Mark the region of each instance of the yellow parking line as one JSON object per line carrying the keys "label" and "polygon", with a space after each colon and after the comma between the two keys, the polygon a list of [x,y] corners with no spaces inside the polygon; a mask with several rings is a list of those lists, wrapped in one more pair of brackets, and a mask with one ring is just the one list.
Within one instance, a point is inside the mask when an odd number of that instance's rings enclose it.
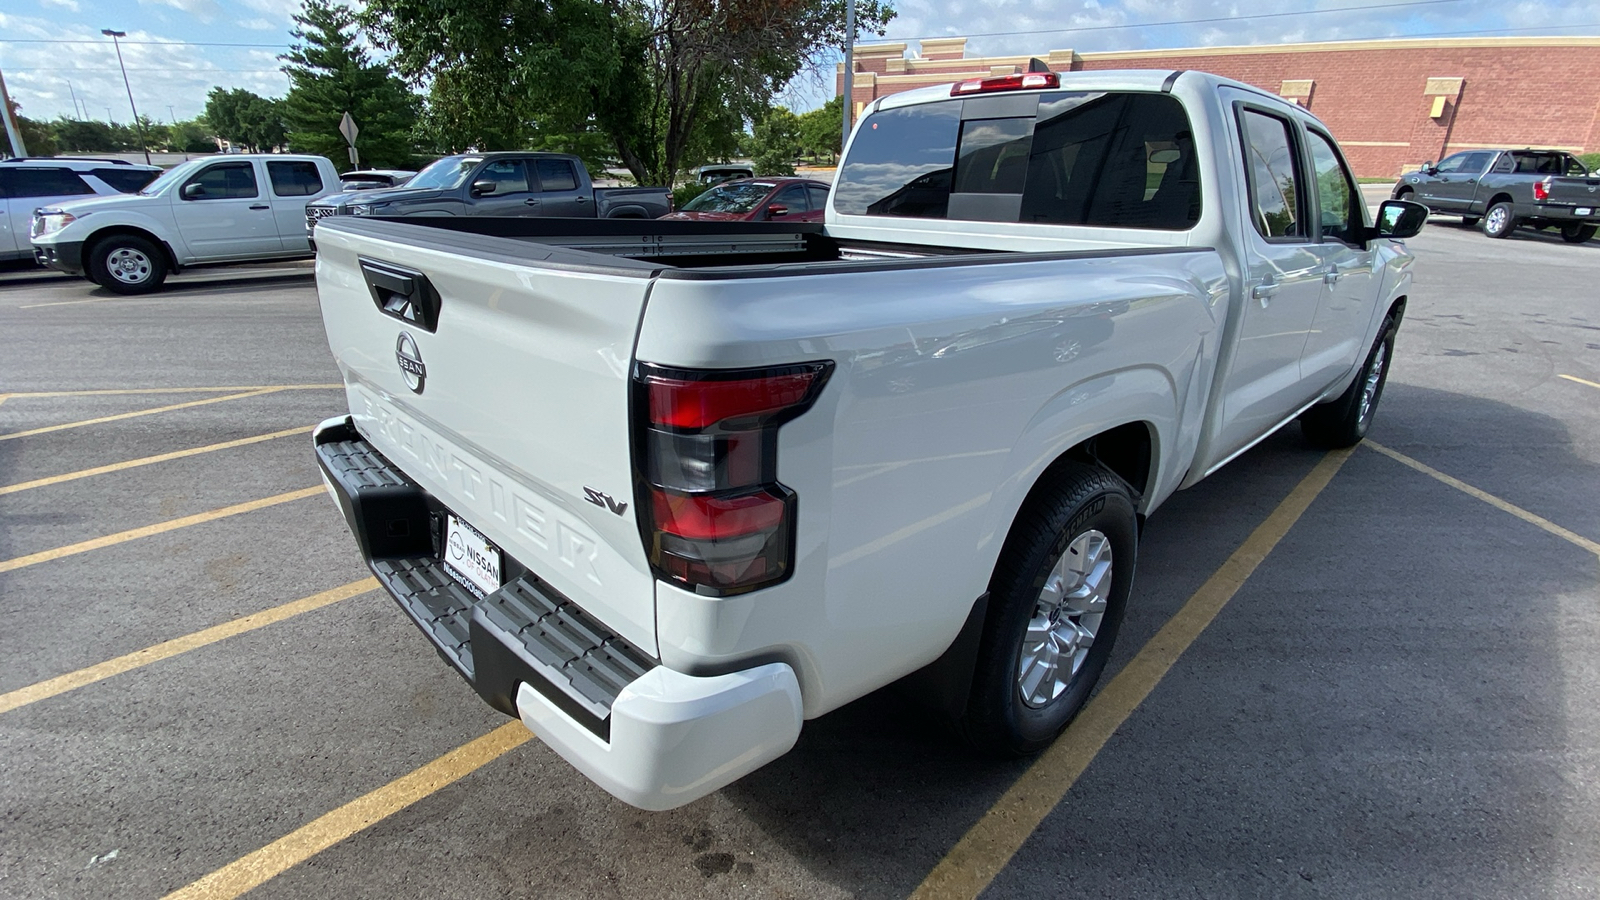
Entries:
{"label": "yellow parking line", "polygon": [[1334,477],[1351,453],[1346,450],[1327,454],[1124,668],[1089,702],[1068,729],[958,841],[911,895],[913,899],[976,898],[1006,865],[1050,811],[1054,809],[1111,736],[1152,691],[1191,644],[1201,634]]}
{"label": "yellow parking line", "polygon": [[0,496],[4,495],[79,479],[212,452],[250,445],[288,436],[308,434],[313,429],[310,425],[261,435],[155,455],[0,487]]}
{"label": "yellow parking line", "polygon": [[324,384],[270,385],[236,386],[214,386],[78,390],[23,392],[11,392],[0,394],[0,400],[15,397],[37,398],[54,397],[204,393],[251,391],[270,391],[321,390],[343,389],[343,384]]}
{"label": "yellow parking line", "polygon": [[337,809],[166,896],[165,900],[217,900],[238,897],[303,861],[452,784],[531,739],[532,734],[519,722],[510,722]]}
{"label": "yellow parking line", "polygon": [[1558,377],[1595,388],[1600,389],[1600,383],[1598,383],[1566,374],[1560,374]]}
{"label": "yellow parking line", "polygon": [[116,658],[0,695],[0,714],[83,687],[120,674],[350,598],[370,592],[378,586],[376,580],[369,577],[142,649]]}
{"label": "yellow parking line", "polygon": [[1418,460],[1368,439],[1363,445],[1377,452],[1516,517],[1581,548],[1600,555],[1600,543],[1577,534],[1544,518],[1426,465]]}
{"label": "yellow parking line", "polygon": [[12,571],[37,564],[176,530],[301,499],[324,492],[323,486],[316,486],[133,529],[0,562],[0,573]]}
{"label": "yellow parking line", "polygon": [[36,304],[20,305],[18,309],[28,309],[50,307],[62,305],[73,305],[90,303],[105,302],[121,299],[129,299],[121,296],[109,296],[107,297],[95,297],[69,301],[58,301]]}
{"label": "yellow parking line", "polygon": [[278,392],[280,388],[265,388],[244,392],[148,409],[51,426],[47,426],[8,434],[0,434],[1,441],[133,418],[234,400],[255,397]]}

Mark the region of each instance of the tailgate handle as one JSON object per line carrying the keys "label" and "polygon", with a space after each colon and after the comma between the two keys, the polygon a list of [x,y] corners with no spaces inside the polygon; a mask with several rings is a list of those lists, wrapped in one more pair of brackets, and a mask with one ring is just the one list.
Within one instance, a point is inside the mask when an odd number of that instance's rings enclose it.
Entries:
{"label": "tailgate handle", "polygon": [[370,294],[380,312],[393,318],[422,328],[429,332],[436,331],[440,305],[440,297],[425,274],[414,270],[361,258],[359,264]]}

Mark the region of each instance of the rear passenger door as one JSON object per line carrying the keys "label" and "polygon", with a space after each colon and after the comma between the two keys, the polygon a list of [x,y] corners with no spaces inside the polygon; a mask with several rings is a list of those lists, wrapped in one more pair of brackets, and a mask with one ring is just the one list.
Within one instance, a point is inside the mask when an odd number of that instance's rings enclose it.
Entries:
{"label": "rear passenger door", "polygon": [[[1312,397],[1302,376],[1300,360],[1322,294],[1325,266],[1310,219],[1314,208],[1306,180],[1305,152],[1295,122],[1279,111],[1236,98],[1234,108],[1247,191],[1242,199],[1247,227],[1243,229],[1242,313],[1230,366],[1225,376],[1220,441],[1230,454],[1276,427]],[[1247,96],[1225,88],[1233,98]]]}
{"label": "rear passenger door", "polygon": [[94,196],[94,190],[75,173],[64,167],[7,165],[0,172],[0,203],[5,203],[4,216],[0,221],[0,255],[31,256],[30,232],[33,210],[39,207]]}
{"label": "rear passenger door", "polygon": [[298,160],[274,161],[270,160],[265,163],[271,195],[270,201],[281,248],[286,251],[299,251],[310,252],[309,238],[306,226],[305,204],[325,192],[326,186],[316,164],[310,161]]}
{"label": "rear passenger door", "polygon": [[538,203],[536,212],[530,213],[542,216],[589,217],[596,215],[592,198],[588,191],[580,190],[580,182],[570,160],[556,158],[536,158],[528,161],[535,171]]}

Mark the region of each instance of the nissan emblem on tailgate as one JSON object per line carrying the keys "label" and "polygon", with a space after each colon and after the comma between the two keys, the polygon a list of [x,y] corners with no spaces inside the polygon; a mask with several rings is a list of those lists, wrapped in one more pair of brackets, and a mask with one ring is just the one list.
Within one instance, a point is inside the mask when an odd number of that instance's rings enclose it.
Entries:
{"label": "nissan emblem on tailgate", "polygon": [[426,378],[426,369],[415,341],[409,333],[401,332],[397,340],[396,349],[396,360],[408,387],[415,393],[419,394],[423,392]]}

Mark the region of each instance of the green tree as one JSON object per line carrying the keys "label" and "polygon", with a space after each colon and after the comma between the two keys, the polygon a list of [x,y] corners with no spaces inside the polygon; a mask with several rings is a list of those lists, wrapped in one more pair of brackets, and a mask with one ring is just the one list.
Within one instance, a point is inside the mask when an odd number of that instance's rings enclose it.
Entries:
{"label": "green tree", "polygon": [[843,106],[843,96],[837,96],[827,101],[821,108],[798,115],[799,141],[804,155],[816,158],[824,157],[831,161],[836,160],[842,148]]}
{"label": "green tree", "polygon": [[784,106],[775,106],[753,127],[752,162],[758,176],[795,175],[793,161],[801,152],[801,131],[799,118]]}
{"label": "green tree", "polygon": [[[28,119],[20,114],[21,104],[11,99],[10,104],[13,117],[29,155],[34,156],[45,156],[54,155],[57,151],[53,135],[49,124]],[[0,141],[4,141],[3,129],[0,129]],[[0,145],[10,150],[9,142]]]}
{"label": "green tree", "polygon": [[170,126],[167,147],[169,151],[188,153],[216,152],[217,146],[214,133],[203,116],[192,120],[179,121]]}
{"label": "green tree", "polygon": [[[591,128],[607,136],[618,159],[640,183],[670,183],[682,169],[731,145],[740,129],[728,125],[762,119],[772,96],[805,67],[818,64],[843,42],[843,0],[552,0],[369,0],[361,19],[376,43],[392,52],[397,71],[414,83],[432,82],[427,120],[452,124],[451,139],[491,150],[501,142],[537,134],[580,133]],[[879,32],[894,15],[886,0],[862,0],[857,10],[861,33]]]}
{"label": "green tree", "polygon": [[118,145],[113,129],[106,122],[69,119],[63,117],[49,124],[58,152],[75,153],[116,151],[124,148]]}
{"label": "green tree", "polygon": [[420,101],[387,65],[375,63],[359,45],[356,16],[348,7],[326,0],[306,0],[301,12],[293,16],[296,26],[290,33],[294,39],[290,52],[281,56],[292,86],[282,105],[290,146],[297,151],[322,155],[337,160],[345,160],[347,144],[337,127],[347,110],[360,129],[356,145],[363,166],[404,168],[414,160],[413,133]]}
{"label": "green tree", "polygon": [[280,102],[262,97],[242,88],[226,90],[219,87],[209,91],[204,115],[218,137],[254,152],[269,150],[286,143],[286,133]]}

